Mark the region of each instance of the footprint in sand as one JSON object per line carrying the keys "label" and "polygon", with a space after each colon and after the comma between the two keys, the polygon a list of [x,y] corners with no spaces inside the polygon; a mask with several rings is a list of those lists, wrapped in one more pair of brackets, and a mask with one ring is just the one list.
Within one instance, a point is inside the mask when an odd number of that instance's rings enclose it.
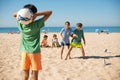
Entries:
{"label": "footprint in sand", "polygon": [[67,78],[66,80],[73,80],[71,78]]}

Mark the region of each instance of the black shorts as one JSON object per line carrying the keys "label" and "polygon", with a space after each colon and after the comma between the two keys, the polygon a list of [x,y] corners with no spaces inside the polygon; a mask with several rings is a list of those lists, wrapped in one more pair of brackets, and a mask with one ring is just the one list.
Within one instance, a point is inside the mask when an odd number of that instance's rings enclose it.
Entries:
{"label": "black shorts", "polygon": [[70,43],[67,43],[61,42],[61,46],[70,46]]}

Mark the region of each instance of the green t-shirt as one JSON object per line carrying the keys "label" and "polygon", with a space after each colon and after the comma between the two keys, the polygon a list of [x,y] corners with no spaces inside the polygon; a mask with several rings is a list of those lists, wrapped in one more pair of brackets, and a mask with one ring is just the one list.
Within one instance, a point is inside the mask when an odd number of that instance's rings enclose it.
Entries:
{"label": "green t-shirt", "polygon": [[74,38],[73,37],[72,42],[77,43],[81,43],[81,39],[82,39],[84,35],[83,30],[78,30],[76,29],[72,32],[78,36]]}
{"label": "green t-shirt", "polygon": [[27,25],[25,25],[21,24],[18,20],[17,23],[17,24],[21,34],[21,38],[20,49],[21,52],[36,53],[40,52],[41,51],[40,48],[40,27],[41,29],[44,25],[44,21],[42,17],[41,19],[39,19]]}

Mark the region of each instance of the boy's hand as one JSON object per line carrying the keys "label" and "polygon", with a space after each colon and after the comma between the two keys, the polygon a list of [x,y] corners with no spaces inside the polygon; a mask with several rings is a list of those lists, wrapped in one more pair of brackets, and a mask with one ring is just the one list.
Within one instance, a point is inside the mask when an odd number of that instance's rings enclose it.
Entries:
{"label": "boy's hand", "polygon": [[67,33],[68,37],[70,34],[68,31]]}
{"label": "boy's hand", "polygon": [[84,45],[86,45],[86,42],[84,40]]}
{"label": "boy's hand", "polygon": [[79,37],[75,34],[73,34],[73,38],[74,38],[77,37],[75,38]]}
{"label": "boy's hand", "polygon": [[33,14],[32,19],[33,22],[36,18],[38,16],[35,14]]}
{"label": "boy's hand", "polygon": [[62,39],[63,40],[64,40],[63,36]]}
{"label": "boy's hand", "polygon": [[13,12],[13,17],[16,18],[17,16],[17,12],[15,12],[14,14]]}

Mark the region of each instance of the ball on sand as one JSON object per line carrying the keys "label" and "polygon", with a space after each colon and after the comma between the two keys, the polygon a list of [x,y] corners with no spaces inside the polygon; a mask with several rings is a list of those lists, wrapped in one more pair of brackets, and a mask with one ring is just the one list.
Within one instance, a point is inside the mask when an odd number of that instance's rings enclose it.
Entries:
{"label": "ball on sand", "polygon": [[20,9],[17,14],[17,20],[22,24],[26,25],[32,22],[32,18],[33,14],[31,10],[27,8],[22,8],[24,9]]}

